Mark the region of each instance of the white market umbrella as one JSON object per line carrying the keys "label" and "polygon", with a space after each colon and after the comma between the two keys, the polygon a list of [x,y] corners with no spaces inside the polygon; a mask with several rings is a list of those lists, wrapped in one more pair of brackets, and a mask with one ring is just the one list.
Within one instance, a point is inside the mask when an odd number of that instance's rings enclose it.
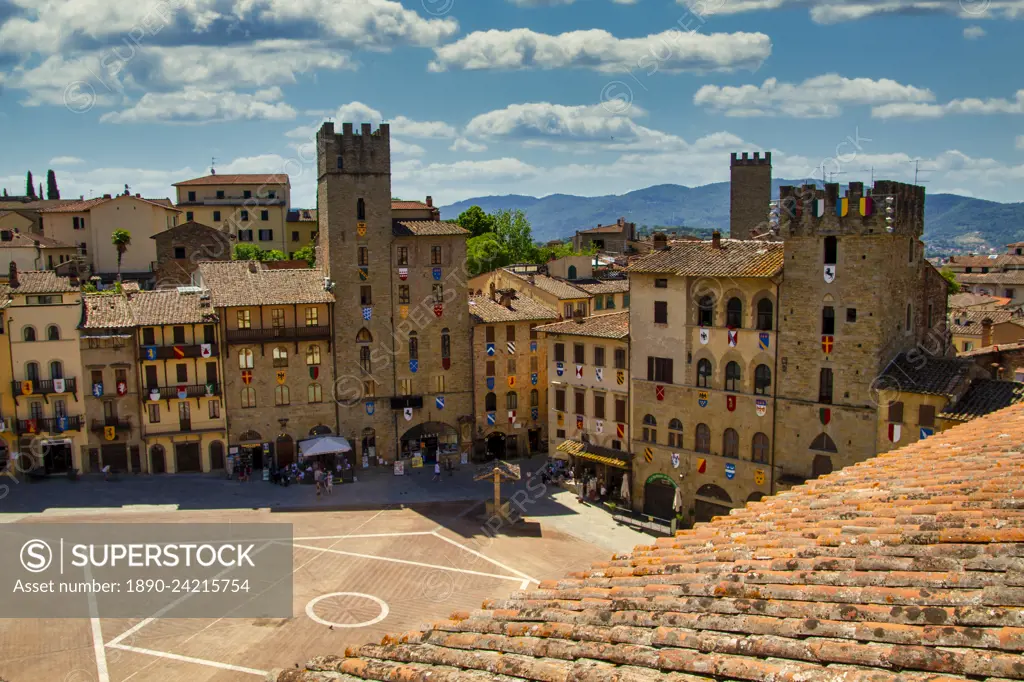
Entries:
{"label": "white market umbrella", "polygon": [[624,501],[629,502],[630,500],[630,489],[629,485],[628,474],[624,474],[622,478],[622,484],[621,489],[620,496]]}
{"label": "white market umbrella", "polygon": [[683,502],[681,492],[681,490],[676,486],[675,491],[673,504],[673,508],[677,513],[681,513],[683,508]]}
{"label": "white market umbrella", "polygon": [[346,452],[353,450],[345,438],[338,436],[324,436],[318,438],[305,441],[299,444],[300,452],[301,457],[306,458]]}

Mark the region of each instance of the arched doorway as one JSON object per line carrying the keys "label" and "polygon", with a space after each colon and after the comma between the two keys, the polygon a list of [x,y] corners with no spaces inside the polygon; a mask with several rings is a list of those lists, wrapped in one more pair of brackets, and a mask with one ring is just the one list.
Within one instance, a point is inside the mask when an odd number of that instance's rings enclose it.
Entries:
{"label": "arched doorway", "polygon": [[155,474],[161,474],[166,472],[165,451],[162,445],[155,445],[150,448],[150,471]]}
{"label": "arched doorway", "polygon": [[239,442],[240,458],[239,465],[243,467],[250,467],[254,470],[262,469],[264,467],[263,446],[261,434],[253,430],[247,430],[240,435]]}
{"label": "arched doorway", "polygon": [[325,425],[317,425],[310,429],[309,435],[314,437],[324,435],[331,435],[332,433],[331,428]]}
{"label": "arched doorway", "polygon": [[831,457],[826,455],[816,455],[813,461],[812,468],[812,475],[815,478],[832,473],[833,467]]}
{"label": "arched doorway", "polygon": [[434,464],[439,453],[442,457],[458,454],[458,433],[456,429],[442,422],[426,422],[411,428],[403,434],[400,440],[400,457],[405,458],[411,458],[417,455],[421,455],[425,464]]}
{"label": "arched doorway", "polygon": [[728,515],[732,508],[732,499],[725,490],[719,486],[712,484],[705,484],[696,491],[697,498],[695,502],[695,522],[708,522],[715,516],[723,516]]}
{"label": "arched doorway", "polygon": [[290,466],[295,460],[295,446],[294,441],[290,435],[286,434],[280,434],[276,440],[275,445],[275,450],[277,465],[279,467]]}
{"label": "arched doorway", "polygon": [[375,462],[377,455],[375,429],[367,427],[363,429],[361,441],[361,456],[369,462]]}
{"label": "arched doorway", "polygon": [[673,519],[676,513],[674,506],[676,486],[670,478],[663,474],[654,474],[646,480],[644,488],[644,514],[667,520]]}
{"label": "arched doorway", "polygon": [[498,432],[489,434],[486,440],[486,452],[488,460],[495,459],[503,459],[506,455],[506,437],[504,433]]}
{"label": "arched doorway", "polygon": [[747,499],[748,503],[752,502],[756,502],[761,500],[764,498],[764,494],[758,491],[750,494]]}
{"label": "arched doorway", "polygon": [[224,444],[220,441],[215,441],[210,444],[209,448],[210,466],[211,470],[220,470],[225,468],[224,449]]}

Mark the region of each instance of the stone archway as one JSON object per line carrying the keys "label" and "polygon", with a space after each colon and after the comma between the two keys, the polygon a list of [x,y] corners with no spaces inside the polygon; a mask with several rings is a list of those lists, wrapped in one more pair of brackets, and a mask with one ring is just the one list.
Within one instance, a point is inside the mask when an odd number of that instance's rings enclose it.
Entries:
{"label": "stone archway", "polygon": [[501,432],[493,432],[486,437],[486,450],[488,459],[503,459],[506,455],[506,435]]}
{"label": "stone archway", "polygon": [[422,456],[424,464],[434,464],[439,453],[442,457],[458,453],[459,434],[455,428],[443,422],[425,422],[408,429],[400,438],[401,457],[411,457],[417,454]]}
{"label": "stone archway", "polygon": [[280,434],[275,441],[275,446],[276,462],[278,467],[290,466],[295,460],[295,444],[293,438],[287,434]]}
{"label": "stone archway", "polygon": [[669,521],[674,518],[676,513],[674,507],[676,488],[674,481],[669,477],[663,474],[653,474],[646,481],[644,487],[643,509],[645,514]]}
{"label": "stone archway", "polygon": [[732,508],[732,500],[728,493],[718,485],[712,484],[705,484],[696,491],[697,498],[695,502],[695,522],[709,522],[713,517],[728,515]]}

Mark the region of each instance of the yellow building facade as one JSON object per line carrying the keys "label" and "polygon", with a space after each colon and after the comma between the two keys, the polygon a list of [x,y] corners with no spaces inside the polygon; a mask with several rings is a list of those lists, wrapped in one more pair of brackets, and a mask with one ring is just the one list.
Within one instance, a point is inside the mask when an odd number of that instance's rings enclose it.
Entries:
{"label": "yellow building facade", "polygon": [[240,243],[252,244],[264,250],[276,249],[288,254],[309,243],[305,242],[296,248],[290,240],[292,231],[287,220],[290,202],[290,183],[287,175],[250,174],[246,175],[210,175],[176,183],[177,207],[184,212],[184,220],[196,222],[229,232]]}

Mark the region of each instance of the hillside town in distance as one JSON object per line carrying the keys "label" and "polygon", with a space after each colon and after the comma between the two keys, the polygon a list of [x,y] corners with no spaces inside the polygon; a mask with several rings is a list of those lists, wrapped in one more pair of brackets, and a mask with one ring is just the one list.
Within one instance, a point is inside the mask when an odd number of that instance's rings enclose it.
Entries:
{"label": "hillside town in distance", "polygon": [[[356,522],[311,528],[302,549],[377,560],[377,552],[357,544],[390,534],[437,541],[435,549],[398,560],[380,549],[387,566],[430,567],[439,575],[512,581],[478,593],[474,583],[452,616],[410,636],[343,652],[336,640],[312,638],[309,631],[289,630],[286,658],[274,668],[273,645],[244,659],[99,640],[100,651],[125,651],[125,675],[153,660],[281,680],[427,679],[431,671],[486,670],[492,679],[677,679],[646,677],[572,676],[565,666],[593,664],[697,673],[696,664],[644,659],[643,651],[719,651],[724,659],[742,654],[724,644],[679,643],[705,627],[727,633],[751,633],[739,601],[753,598],[773,623],[765,633],[807,638],[805,618],[821,618],[823,637],[845,637],[839,602],[826,604],[826,585],[857,585],[856,608],[883,610],[849,617],[873,644],[848,645],[899,649],[887,627],[917,632],[924,625],[890,613],[888,590],[953,592],[953,579],[920,577],[961,570],[958,562],[976,561],[964,588],[997,616],[977,618],[960,611],[960,596],[934,612],[958,612],[937,643],[967,657],[996,661],[969,670],[919,657],[924,669],[1021,680],[1021,452],[1007,456],[999,477],[964,483],[958,477],[996,475],[978,459],[1007,431],[1020,440],[1024,409],[1024,241],[1006,245],[1004,253],[926,258],[923,186],[880,180],[786,186],[772,196],[772,154],[737,151],[731,157],[730,221],[707,234],[644,230],[615,214],[599,225],[583,225],[566,239],[537,244],[521,210],[443,216],[432,198],[394,197],[391,178],[391,127],[325,122],[318,132],[316,207],[294,207],[287,175],[183,176],[173,197],[59,197],[56,176],[46,199],[42,189],[0,200],[0,466],[30,512],[35,500],[87,491],[101,506],[176,504],[189,523],[202,523],[209,510],[297,505],[296,512],[343,510],[346,504],[391,515],[370,533]],[[399,515],[415,485],[431,504],[466,502],[452,491],[452,480],[469,480],[458,492],[485,485],[479,516],[492,535],[528,528],[539,513],[529,481],[561,496],[589,528],[636,533],[635,553],[573,575],[573,579],[539,581],[509,566],[520,558],[535,572],[562,569],[525,556],[545,554],[549,533],[523,531],[516,547],[495,555]],[[295,596],[320,638],[345,627],[354,606],[318,612],[318,600],[340,595],[382,601],[350,585],[376,572],[365,566],[336,585]],[[401,627],[422,627],[429,618],[446,618],[459,593],[456,582],[437,603],[411,605]],[[630,605],[646,588],[672,599],[678,623]],[[836,653],[820,664],[803,657],[804,679],[824,679],[824,666],[875,664]],[[775,679],[770,646],[751,659],[766,669],[699,679]],[[456,546],[474,569],[447,567],[431,554]],[[720,624],[699,623],[696,601],[721,603]],[[787,580],[775,572],[801,572],[800,595],[781,596]],[[949,501],[920,502],[931,484],[949,487]],[[326,538],[363,538],[345,550],[313,544]],[[989,654],[964,654],[972,627]],[[586,563],[588,549],[565,549],[566,565]],[[975,542],[1008,548],[1000,557],[975,552]],[[555,652],[555,637],[576,641],[570,654]],[[1006,515],[991,525],[992,510],[971,505],[992,502]],[[796,555],[778,534],[795,527]],[[404,592],[421,590],[427,578],[410,578]],[[600,654],[598,644],[639,653]],[[870,572],[892,571],[890,586]]]}

